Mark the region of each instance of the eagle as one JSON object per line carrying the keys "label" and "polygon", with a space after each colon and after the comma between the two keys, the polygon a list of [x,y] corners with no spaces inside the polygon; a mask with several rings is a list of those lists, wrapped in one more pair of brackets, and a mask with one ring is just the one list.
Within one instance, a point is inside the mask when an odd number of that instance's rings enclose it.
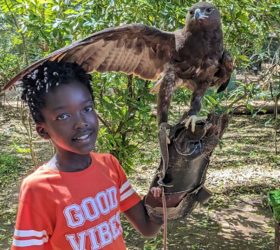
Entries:
{"label": "eagle", "polygon": [[14,85],[24,77],[46,61],[54,61],[75,62],[82,66],[86,72],[106,72],[110,71],[123,72],[129,75],[132,74],[144,79],[157,81],[151,91],[158,94],[157,113],[159,125],[168,122],[168,110],[170,106],[172,94],[177,87],[188,87],[192,92],[192,96],[189,110],[184,113],[182,119],[188,127],[191,123],[194,132],[196,121],[200,119],[197,115],[201,108],[201,101],[207,89],[212,86],[217,85],[219,92],[225,89],[229,82],[231,74],[233,70],[233,61],[231,55],[224,49],[223,42],[223,36],[221,24],[221,19],[219,11],[213,4],[205,2],[198,2],[187,11],[185,25],[182,29],[171,32],[163,31],[154,27],[141,24],[134,24],[126,25],[114,28],[110,28],[97,32],[82,40],[75,42],[68,46],[55,51],[46,57],[34,63],[22,71],[12,79],[4,86],[4,91]]}

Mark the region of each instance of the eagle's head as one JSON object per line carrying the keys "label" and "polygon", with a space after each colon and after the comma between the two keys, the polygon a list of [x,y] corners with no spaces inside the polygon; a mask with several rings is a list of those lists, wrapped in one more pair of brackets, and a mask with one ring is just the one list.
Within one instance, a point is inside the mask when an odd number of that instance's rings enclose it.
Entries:
{"label": "eagle's head", "polygon": [[221,20],[219,11],[213,4],[205,2],[199,2],[195,4],[188,10],[186,17],[186,26],[187,30],[192,30],[198,28],[202,28],[204,27],[208,29],[215,28],[219,27],[221,24]]}

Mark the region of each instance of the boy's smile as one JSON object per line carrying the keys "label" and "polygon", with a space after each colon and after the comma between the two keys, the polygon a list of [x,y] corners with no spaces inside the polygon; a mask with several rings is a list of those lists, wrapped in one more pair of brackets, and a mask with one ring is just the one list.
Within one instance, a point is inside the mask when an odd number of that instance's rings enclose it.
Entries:
{"label": "boy's smile", "polygon": [[98,131],[98,121],[97,116],[93,108],[93,101],[89,91],[86,86],[76,81],[74,81],[67,84],[62,84],[50,92],[46,94],[45,101],[46,106],[41,110],[44,118],[44,122],[37,124],[36,128],[40,135],[46,139],[51,139],[57,151],[58,162],[66,162],[62,159],[71,159],[71,166],[76,161],[83,158],[82,156],[88,156],[89,152],[94,148]]}

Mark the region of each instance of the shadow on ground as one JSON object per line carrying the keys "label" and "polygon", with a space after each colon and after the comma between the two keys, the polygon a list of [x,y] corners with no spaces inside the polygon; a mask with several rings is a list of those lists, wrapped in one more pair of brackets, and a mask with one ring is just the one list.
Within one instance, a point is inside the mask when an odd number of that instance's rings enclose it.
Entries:
{"label": "shadow on ground", "polygon": [[[263,204],[263,200],[259,199],[259,195],[240,195],[233,201],[227,204],[227,208],[222,208],[210,209],[211,201],[209,206],[199,207],[186,219],[168,223],[168,250],[177,249],[214,250],[235,250],[239,249],[246,250],[260,249],[265,250],[273,249],[274,236],[273,227],[273,221],[271,217],[271,213],[269,208]],[[156,239],[150,240],[145,240],[138,234],[125,222],[124,231],[133,231],[126,237],[128,249],[162,249],[162,237],[160,234]]]}

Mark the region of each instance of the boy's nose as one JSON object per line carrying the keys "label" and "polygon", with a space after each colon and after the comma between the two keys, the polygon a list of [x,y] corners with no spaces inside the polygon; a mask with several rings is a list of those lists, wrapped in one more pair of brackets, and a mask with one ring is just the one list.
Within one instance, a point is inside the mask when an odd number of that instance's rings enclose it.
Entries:
{"label": "boy's nose", "polygon": [[80,121],[75,124],[75,129],[83,129],[88,127],[88,123],[84,121]]}

